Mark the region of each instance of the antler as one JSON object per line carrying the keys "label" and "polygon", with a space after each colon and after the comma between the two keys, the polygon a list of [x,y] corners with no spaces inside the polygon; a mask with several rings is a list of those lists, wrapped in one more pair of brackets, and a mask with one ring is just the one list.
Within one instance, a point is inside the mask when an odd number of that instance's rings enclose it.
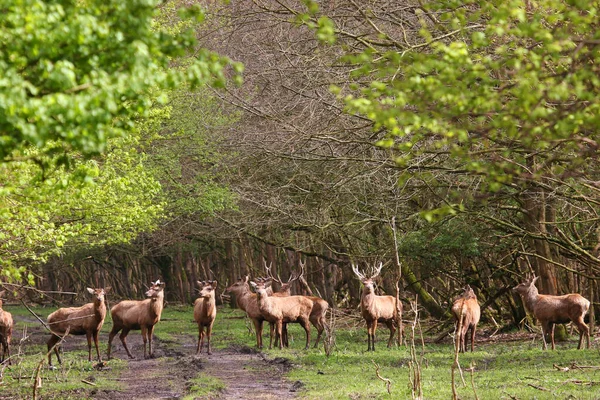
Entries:
{"label": "antler", "polygon": [[354,264],[352,264],[352,269],[354,273],[358,276],[360,280],[362,280],[366,279],[364,274],[362,273],[358,270],[358,266]]}
{"label": "antler", "polygon": [[383,263],[381,261],[379,264],[379,267],[375,268],[374,271],[373,276],[372,274],[371,279],[373,279],[379,275],[383,267]]}
{"label": "antler", "polygon": [[281,285],[283,283],[280,277],[279,278],[279,274],[277,278],[271,273],[272,264],[271,264],[268,266],[267,267],[266,260],[263,259],[263,264],[269,278],[278,283]]}

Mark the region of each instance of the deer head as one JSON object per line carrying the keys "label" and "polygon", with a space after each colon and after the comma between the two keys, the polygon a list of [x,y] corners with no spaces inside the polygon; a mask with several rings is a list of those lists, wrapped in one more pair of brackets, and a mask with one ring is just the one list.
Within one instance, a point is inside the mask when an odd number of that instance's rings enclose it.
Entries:
{"label": "deer head", "polygon": [[371,274],[367,277],[364,273],[359,270],[357,265],[352,264],[353,271],[364,285],[364,289],[366,293],[374,293],[375,289],[375,283],[374,279],[379,275],[383,267],[383,263],[381,261],[378,267],[374,267]]}
{"label": "deer head", "polygon": [[103,288],[97,288],[93,289],[88,287],[87,290],[93,297],[95,301],[101,302],[104,301],[105,294],[111,289],[110,285],[109,287]]}
{"label": "deer head", "polygon": [[165,286],[165,282],[160,282],[160,280],[155,281],[157,282],[152,283],[150,287],[146,293],[145,294],[147,297],[155,299],[163,292]]}

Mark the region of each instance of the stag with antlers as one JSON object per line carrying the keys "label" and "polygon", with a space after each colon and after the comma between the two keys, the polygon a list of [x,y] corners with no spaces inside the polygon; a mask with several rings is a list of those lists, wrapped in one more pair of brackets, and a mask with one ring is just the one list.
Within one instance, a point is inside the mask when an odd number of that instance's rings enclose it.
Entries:
{"label": "stag with antlers", "polygon": [[390,331],[390,336],[388,342],[388,347],[391,347],[396,329],[399,329],[399,344],[402,340],[402,323],[401,319],[402,311],[402,305],[398,297],[389,296],[380,296],[375,294],[375,279],[380,273],[383,267],[381,262],[378,267],[374,268],[373,273],[368,277],[358,269],[356,265],[352,265],[353,271],[361,281],[363,285],[363,289],[361,297],[361,313],[367,324],[368,336],[368,351],[375,351],[375,335],[378,322],[385,323]]}

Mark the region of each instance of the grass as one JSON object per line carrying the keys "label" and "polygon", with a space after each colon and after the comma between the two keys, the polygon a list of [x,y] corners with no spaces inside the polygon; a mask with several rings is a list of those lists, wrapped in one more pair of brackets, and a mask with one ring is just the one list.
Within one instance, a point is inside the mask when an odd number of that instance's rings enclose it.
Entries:
{"label": "grass", "polygon": [[[112,378],[124,368],[126,362],[119,360],[110,361],[110,370],[99,371],[94,368],[95,362],[95,349],[92,353],[93,362],[86,361],[88,357],[87,344],[83,336],[84,345],[73,349],[73,337],[67,337],[68,349],[60,355],[64,364],[60,365],[53,354],[53,361],[57,369],[51,371],[47,366],[47,348],[46,343],[49,338],[49,334],[25,307],[5,307],[6,310],[11,312],[15,323],[11,348],[11,354],[13,358],[13,366],[5,368],[0,387],[2,398],[31,398],[33,393],[34,378],[41,361],[43,364],[39,374],[42,384],[36,393],[46,399],[79,399],[87,397],[89,393],[97,390],[108,389],[119,389]],[[47,316],[56,308],[30,306],[32,310],[45,321]],[[106,341],[101,340],[100,347],[101,355],[106,353]],[[106,337],[109,328],[105,325],[102,330],[102,337]],[[20,344],[18,340],[25,332],[27,339]],[[84,383],[83,379],[96,385],[94,386]]]}
{"label": "grass", "polygon": [[[378,330],[377,351],[366,352],[366,329],[363,323],[354,321],[345,325],[339,320],[336,331],[336,349],[330,357],[326,356],[322,347],[304,351],[304,331],[296,324],[289,325],[290,349],[263,350],[269,358],[284,357],[290,359],[294,367],[285,376],[291,381],[302,381],[304,390],[298,394],[302,399],[383,399],[411,397],[408,365],[411,359],[409,351],[406,347],[386,349],[387,329]],[[574,363],[580,366],[597,366],[600,360],[598,348],[578,352],[574,336],[569,342],[558,344],[557,350],[542,351],[538,336],[534,343],[530,340],[478,343],[474,352],[459,355],[462,369],[474,366],[473,376],[475,389],[479,399],[600,399],[600,368],[559,370],[553,366],[569,367]],[[87,347],[67,351],[63,357],[64,365],[57,372],[42,368],[43,390],[44,398],[82,398],[92,389],[80,380],[93,377],[97,389],[115,389],[113,379],[125,366],[127,361],[111,360],[111,372],[92,371],[92,363],[87,362]],[[24,308],[10,307],[20,333],[26,324],[32,337],[22,348],[24,356],[20,365],[4,372],[2,396],[19,398],[30,395],[33,382],[31,377],[45,353],[45,342],[48,336]],[[453,361],[452,343],[434,344],[431,338],[426,338],[422,370],[422,383],[424,399],[452,399],[451,368]],[[156,337],[170,348],[184,355],[194,355],[197,336],[197,330],[191,306],[170,306],[164,309],[162,319],[155,329]],[[214,327],[212,343],[214,350],[234,346],[255,348],[256,339],[243,312],[220,307]],[[209,398],[224,390],[223,382],[208,376],[201,371],[188,382],[188,398]],[[475,399],[469,372],[464,370],[465,388],[457,375],[457,390],[460,399]],[[376,377],[373,361],[380,365],[380,376],[392,380],[391,395],[387,393],[385,384]],[[107,321],[102,331],[101,351],[106,352],[106,338],[112,322]],[[34,310],[44,317],[54,309],[38,308]],[[268,343],[268,325],[265,324],[264,343]],[[13,341],[13,351],[17,352],[18,342]],[[313,328],[312,343],[317,336]],[[37,331],[31,330],[33,326],[38,326]]]}
{"label": "grass", "polygon": [[192,400],[198,398],[212,398],[212,396],[216,396],[222,391],[226,388],[224,383],[219,379],[208,376],[201,374],[200,373],[197,377],[188,382],[190,386],[189,386],[187,395],[183,397],[183,400]]}

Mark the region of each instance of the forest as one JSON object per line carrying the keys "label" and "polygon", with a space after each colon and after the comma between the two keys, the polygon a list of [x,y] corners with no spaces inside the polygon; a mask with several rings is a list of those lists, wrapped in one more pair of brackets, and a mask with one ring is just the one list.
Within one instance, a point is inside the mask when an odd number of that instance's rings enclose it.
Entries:
{"label": "forest", "polygon": [[[590,302],[586,318],[593,342],[600,298],[597,285],[600,269],[600,132],[600,36],[599,3],[573,0],[509,1],[430,0],[382,1],[333,0],[173,1],[26,0],[4,2],[0,23],[0,290],[6,290],[4,306],[50,307],[77,306],[90,300],[86,288],[110,288],[110,306],[122,299],[143,299],[150,282],[163,281],[166,306],[191,305],[198,296],[197,281],[217,281],[217,307],[236,308],[236,297],[223,292],[241,278],[265,276],[267,267],[282,282],[293,276],[292,294],[318,296],[327,301],[332,316],[353,315],[361,324],[353,340],[367,340],[359,309],[364,286],[352,267],[371,272],[379,267],[376,294],[397,296],[404,307],[404,322],[420,317],[436,339],[452,326],[451,305],[469,284],[481,305],[481,321],[493,332],[540,332],[514,287],[536,274],[539,293],[551,295],[578,293]],[[570,328],[557,325],[555,336],[564,341]],[[387,329],[381,327],[378,351],[383,351]]]}

